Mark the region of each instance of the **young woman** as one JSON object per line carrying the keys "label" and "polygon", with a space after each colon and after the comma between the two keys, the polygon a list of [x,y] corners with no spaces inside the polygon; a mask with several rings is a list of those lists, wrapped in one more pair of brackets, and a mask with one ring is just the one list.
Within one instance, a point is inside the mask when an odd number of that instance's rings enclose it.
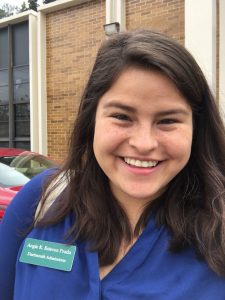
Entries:
{"label": "young woman", "polygon": [[50,170],[32,179],[13,200],[6,213],[0,228],[0,286],[1,300],[53,299],[58,300],[66,299],[87,300],[103,299],[112,300],[140,299],[169,300],[225,300],[225,218],[225,132],[218,110],[206,81],[200,69],[192,57],[180,44],[161,34],[149,31],[138,31],[118,34],[103,43],[99,51],[91,74],[82,98],[80,108],[71,139],[69,154],[65,165],[58,170]]}

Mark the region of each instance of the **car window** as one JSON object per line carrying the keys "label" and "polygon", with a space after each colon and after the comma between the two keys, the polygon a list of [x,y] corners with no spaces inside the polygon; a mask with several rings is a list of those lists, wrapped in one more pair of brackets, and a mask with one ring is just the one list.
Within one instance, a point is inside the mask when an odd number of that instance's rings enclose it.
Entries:
{"label": "car window", "polygon": [[28,177],[14,169],[14,168],[8,166],[2,163],[0,163],[0,186],[3,187],[22,186],[27,183],[30,179]]}
{"label": "car window", "polygon": [[0,163],[3,163],[9,166],[15,157],[16,156],[3,156],[1,157],[0,158]]}
{"label": "car window", "polygon": [[22,173],[26,176],[30,178],[40,173],[45,170],[56,166],[56,163],[44,156],[38,154],[34,154],[32,153],[30,154],[24,154],[16,156],[10,163],[10,167],[12,167],[16,170]]}

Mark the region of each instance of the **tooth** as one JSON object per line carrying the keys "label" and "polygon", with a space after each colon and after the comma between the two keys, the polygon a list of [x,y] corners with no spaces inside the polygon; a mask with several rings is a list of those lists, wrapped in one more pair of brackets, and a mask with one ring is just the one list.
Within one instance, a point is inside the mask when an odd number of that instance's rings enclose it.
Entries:
{"label": "tooth", "polygon": [[142,167],[148,167],[149,165],[150,164],[146,161],[143,161],[142,163]]}
{"label": "tooth", "polygon": [[131,159],[130,162],[131,165],[135,165],[135,160],[133,159]]}
{"label": "tooth", "polygon": [[139,167],[144,167],[142,168],[151,167],[155,167],[158,163],[158,161],[142,161],[129,158],[124,158],[124,160],[127,164]]}
{"label": "tooth", "polygon": [[125,160],[125,162],[129,164],[130,163],[130,159],[128,158],[123,159]]}
{"label": "tooth", "polygon": [[141,167],[141,161],[140,160],[136,160],[135,162],[135,166],[140,167]]}

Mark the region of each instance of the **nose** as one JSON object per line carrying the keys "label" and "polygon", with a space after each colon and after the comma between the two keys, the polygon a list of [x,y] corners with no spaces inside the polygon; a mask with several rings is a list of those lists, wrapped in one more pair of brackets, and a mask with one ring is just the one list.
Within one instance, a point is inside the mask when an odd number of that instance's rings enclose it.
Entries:
{"label": "nose", "polygon": [[129,139],[129,145],[134,148],[141,154],[147,153],[157,148],[158,146],[158,141],[157,136],[154,130],[149,123],[147,124],[145,124],[137,126],[135,129],[133,128],[132,132]]}

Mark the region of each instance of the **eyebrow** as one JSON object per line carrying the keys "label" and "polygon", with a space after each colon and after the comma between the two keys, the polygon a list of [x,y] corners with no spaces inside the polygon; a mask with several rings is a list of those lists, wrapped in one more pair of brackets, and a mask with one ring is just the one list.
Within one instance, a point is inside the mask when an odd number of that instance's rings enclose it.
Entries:
{"label": "eyebrow", "polygon": [[[110,108],[117,108],[128,111],[133,113],[136,112],[136,109],[128,105],[121,104],[121,103],[116,101],[112,101],[110,102],[105,104],[104,107],[105,109]],[[176,115],[178,114],[187,115],[190,113],[185,109],[179,108],[175,109],[177,108],[173,109],[170,109],[158,112],[157,115],[161,117],[171,115]]]}
{"label": "eyebrow", "polygon": [[121,104],[121,103],[116,101],[113,101],[106,103],[104,106],[105,109],[110,108],[117,108],[131,112],[136,112],[136,109],[128,105]]}
{"label": "eyebrow", "polygon": [[173,109],[162,111],[156,114],[159,116],[163,116],[161,117],[165,116],[170,115],[175,115],[179,114],[184,115],[189,115],[189,112],[187,110],[179,108],[180,109]]}

